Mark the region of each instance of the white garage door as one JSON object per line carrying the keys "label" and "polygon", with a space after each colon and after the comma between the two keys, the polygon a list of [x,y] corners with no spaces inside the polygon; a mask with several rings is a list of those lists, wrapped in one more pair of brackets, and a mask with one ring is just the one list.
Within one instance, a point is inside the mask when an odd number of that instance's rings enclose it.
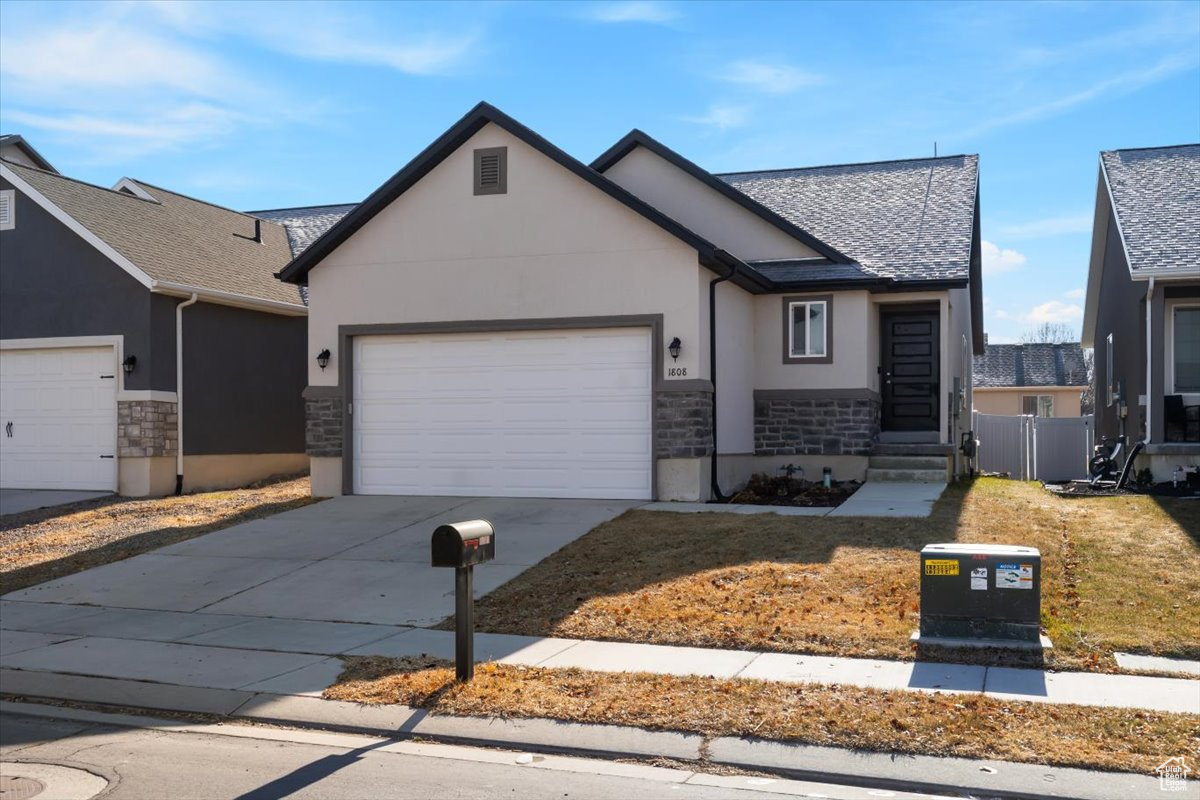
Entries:
{"label": "white garage door", "polygon": [[354,346],[353,469],[356,494],[428,494],[441,495],[650,499],[652,491],[651,474],[652,353],[649,328],[356,337]]}
{"label": "white garage door", "polygon": [[116,370],[114,348],[108,347],[0,350],[0,485],[4,488],[115,490],[117,485],[116,446]]}

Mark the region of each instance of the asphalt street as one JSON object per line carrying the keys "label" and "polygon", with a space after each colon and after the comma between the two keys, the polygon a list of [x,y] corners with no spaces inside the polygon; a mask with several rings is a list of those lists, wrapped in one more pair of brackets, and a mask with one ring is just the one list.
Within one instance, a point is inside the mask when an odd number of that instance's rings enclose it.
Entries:
{"label": "asphalt street", "polygon": [[[570,757],[403,741],[358,735],[239,725],[213,725],[146,719],[143,727],[125,727],[131,718],[121,716],[122,725],[106,724],[104,717],[93,714],[84,719],[50,718],[8,713],[0,717],[0,774],[9,780],[22,773],[22,761],[85,769],[111,781],[105,800],[189,800],[273,800],[277,798],[355,800],[362,798],[528,798],[532,800],[606,798],[655,800],[659,798],[741,800],[810,796],[841,799],[928,796],[759,777],[709,775],[688,770]],[[71,794],[53,773],[42,795],[46,800]]]}

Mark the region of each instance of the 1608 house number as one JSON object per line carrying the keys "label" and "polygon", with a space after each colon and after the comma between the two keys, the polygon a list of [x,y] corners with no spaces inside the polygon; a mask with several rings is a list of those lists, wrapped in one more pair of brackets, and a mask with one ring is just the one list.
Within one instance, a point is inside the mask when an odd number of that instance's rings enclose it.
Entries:
{"label": "1608 house number", "polygon": [[670,367],[668,370],[668,377],[683,377],[687,376],[687,367]]}

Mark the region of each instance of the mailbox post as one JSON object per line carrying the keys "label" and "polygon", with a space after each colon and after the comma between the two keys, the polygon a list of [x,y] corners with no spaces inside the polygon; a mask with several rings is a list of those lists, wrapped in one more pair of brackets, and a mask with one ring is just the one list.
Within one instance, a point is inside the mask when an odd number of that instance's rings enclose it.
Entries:
{"label": "mailbox post", "polygon": [[474,631],[473,568],[477,564],[495,559],[495,530],[490,522],[480,519],[442,525],[436,528],[431,537],[431,555],[433,567],[455,568],[456,677],[459,682],[471,681],[474,673],[473,635]]}

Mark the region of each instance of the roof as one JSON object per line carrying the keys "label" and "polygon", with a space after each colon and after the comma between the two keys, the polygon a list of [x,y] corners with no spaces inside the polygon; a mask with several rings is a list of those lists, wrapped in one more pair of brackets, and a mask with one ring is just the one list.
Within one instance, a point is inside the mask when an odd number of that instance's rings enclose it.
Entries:
{"label": "roof", "polygon": [[991,388],[1056,386],[1083,387],[1089,384],[1082,345],[1078,343],[1034,343],[1030,344],[988,344],[984,354],[973,358],[973,383],[975,387]]}
{"label": "roof", "polygon": [[831,261],[846,264],[852,260],[810,234],[797,225],[738,190],[638,129],[634,129],[591,163],[592,169],[602,173],[618,162],[638,146],[643,147],[712,189],[805,245]]}
{"label": "roof", "polygon": [[1190,274],[1200,276],[1200,143],[1179,146],[1107,151],[1101,153],[1101,162],[1132,274],[1152,271],[1156,274]]}
{"label": "roof", "polygon": [[[490,104],[481,102],[350,212],[337,222],[313,244],[298,255],[279,274],[280,279],[294,283],[305,283],[308,272],[353,234],[489,123],[496,125],[550,159],[696,250],[701,264],[721,274],[727,274],[743,263],[565,152],[535,132]],[[758,285],[749,270],[733,275],[733,281],[746,287]]]}
{"label": "roof", "polygon": [[23,136],[15,134],[2,134],[0,137],[0,148],[8,146],[14,146],[19,148],[37,167],[50,172],[58,172],[36,149],[25,140]]}
{"label": "roof", "polygon": [[225,293],[269,302],[299,305],[301,301],[297,288],[277,281],[272,274],[290,260],[287,232],[282,225],[262,222],[262,243],[254,241],[256,218],[139,181],[131,181],[155,199],[148,200],[127,192],[108,189],[52,173],[5,161],[4,165],[39,194],[155,282]]}
{"label": "roof", "polygon": [[872,275],[900,280],[970,280],[977,190],[978,157],[972,154],[935,158],[722,174],[715,176],[859,263]]}
{"label": "roof", "polygon": [[790,285],[826,283],[831,284],[877,284],[883,286],[893,282],[888,279],[872,274],[859,265],[851,263],[836,263],[823,259],[775,259],[750,261],[749,265],[759,273],[782,288]]}
{"label": "roof", "polygon": [[357,204],[341,204],[255,211],[246,212],[250,215],[281,224],[286,228],[292,257],[299,255],[357,206]]}

